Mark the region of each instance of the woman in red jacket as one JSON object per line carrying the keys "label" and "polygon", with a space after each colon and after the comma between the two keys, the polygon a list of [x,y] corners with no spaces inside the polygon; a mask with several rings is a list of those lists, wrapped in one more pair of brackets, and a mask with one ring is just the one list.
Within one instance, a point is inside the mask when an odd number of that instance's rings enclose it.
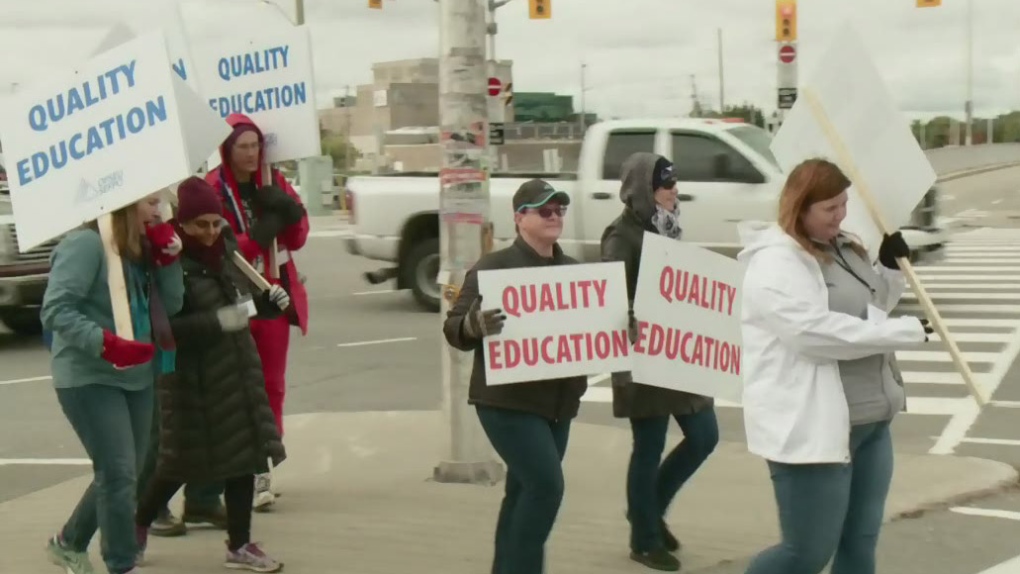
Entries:
{"label": "woman in red jacket", "polygon": [[[206,181],[219,190],[225,207],[224,213],[237,238],[239,249],[255,268],[264,273],[273,241],[277,241],[277,278],[271,281],[281,285],[289,294],[291,302],[288,312],[276,319],[253,319],[251,329],[263,366],[266,390],[281,436],[283,432],[282,418],[285,392],[285,375],[291,325],[299,327],[303,335],[307,333],[308,305],[306,290],[300,280],[291,253],[304,247],[309,231],[307,214],[297,194],[278,170],[271,170],[270,185],[262,185],[265,139],[263,134],[250,118],[241,114],[231,114],[226,121],[234,130],[220,147],[222,165],[207,174]],[[268,474],[256,476],[255,509],[264,510],[275,502]]]}

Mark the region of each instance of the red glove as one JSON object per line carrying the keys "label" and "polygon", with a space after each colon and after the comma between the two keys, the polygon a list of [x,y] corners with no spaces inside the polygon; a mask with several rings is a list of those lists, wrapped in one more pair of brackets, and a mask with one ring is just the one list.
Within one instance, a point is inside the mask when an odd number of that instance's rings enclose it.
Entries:
{"label": "red glove", "polygon": [[162,223],[146,227],[146,235],[152,248],[154,260],[157,266],[166,266],[172,264],[178,257],[182,249],[182,243],[170,223]]}
{"label": "red glove", "polygon": [[155,352],[154,345],[147,343],[141,343],[124,339],[104,329],[103,336],[103,345],[102,358],[113,365],[116,369],[121,370],[147,363],[153,359]]}

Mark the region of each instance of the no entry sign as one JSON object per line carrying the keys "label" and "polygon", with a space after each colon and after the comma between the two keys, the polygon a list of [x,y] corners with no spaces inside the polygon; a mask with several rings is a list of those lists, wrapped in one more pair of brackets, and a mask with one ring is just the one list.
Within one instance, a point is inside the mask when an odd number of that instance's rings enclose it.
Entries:
{"label": "no entry sign", "polygon": [[488,95],[492,97],[500,96],[501,91],[501,82],[498,78],[494,77],[490,77],[488,80]]}
{"label": "no entry sign", "polygon": [[787,44],[780,47],[779,52],[779,59],[782,63],[789,64],[795,60],[796,56],[796,49],[791,45]]}

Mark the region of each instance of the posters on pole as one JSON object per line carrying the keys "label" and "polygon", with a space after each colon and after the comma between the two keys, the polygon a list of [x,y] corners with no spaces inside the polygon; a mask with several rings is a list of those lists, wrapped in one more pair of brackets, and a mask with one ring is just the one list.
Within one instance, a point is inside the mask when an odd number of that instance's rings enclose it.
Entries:
{"label": "posters on pole", "polygon": [[741,289],[744,266],[735,260],[692,244],[668,239],[647,231],[644,236],[634,308],[638,326],[638,339],[633,348],[633,379],[643,384],[698,394],[739,403],[742,397],[742,344],[740,324]]}
{"label": "posters on pole", "polygon": [[478,282],[484,308],[500,307],[507,318],[501,335],[487,337],[484,342],[487,384],[498,385],[630,370],[630,346],[627,336],[628,300],[623,262],[603,263],[479,271]]}
{"label": "posters on pole", "polygon": [[199,166],[189,157],[209,154],[229,132],[226,125],[211,114],[207,105],[171,70],[164,34],[158,31],[146,34],[99,54],[76,69],[20,91],[9,98],[0,113],[0,139],[3,143],[20,249],[25,252],[76,227],[136,201],[193,174]]}
{"label": "posters on pole", "polygon": [[[807,89],[813,92],[835,130],[841,137],[889,225],[898,228],[908,223],[913,210],[937,179],[935,172],[911,131],[909,122],[898,109],[859,35],[848,23],[833,38],[823,56],[801,87],[802,95]],[[802,96],[789,112],[770,147],[784,171],[788,173],[803,160],[821,156],[838,164],[838,159],[821,126],[813,115],[808,101]],[[855,190],[851,187],[851,196],[843,228],[859,235],[875,259],[883,235]]]}
{"label": "posters on pole", "polygon": [[[223,119],[234,113],[246,114],[260,127],[266,139],[267,160],[272,163],[321,155],[320,136],[309,33],[306,25],[267,31],[253,38],[237,37],[201,46],[193,51],[194,64],[202,94],[211,108]],[[219,156],[216,152],[209,160],[210,168],[221,163]]]}

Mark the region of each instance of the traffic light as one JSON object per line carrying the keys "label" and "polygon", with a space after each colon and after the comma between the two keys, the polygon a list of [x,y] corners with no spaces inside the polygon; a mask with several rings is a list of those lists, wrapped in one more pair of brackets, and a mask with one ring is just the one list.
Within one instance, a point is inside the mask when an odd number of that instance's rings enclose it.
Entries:
{"label": "traffic light", "polygon": [[793,42],[797,40],[797,33],[796,0],[776,0],[776,41],[781,42]]}
{"label": "traffic light", "polygon": [[916,6],[920,8],[931,7],[936,7],[941,6],[942,3],[941,0],[917,0]]}
{"label": "traffic light", "polygon": [[382,0],[369,0],[368,3],[368,7],[371,9],[383,9]]}
{"label": "traffic light", "polygon": [[530,19],[551,19],[551,0],[529,0],[530,4]]}

